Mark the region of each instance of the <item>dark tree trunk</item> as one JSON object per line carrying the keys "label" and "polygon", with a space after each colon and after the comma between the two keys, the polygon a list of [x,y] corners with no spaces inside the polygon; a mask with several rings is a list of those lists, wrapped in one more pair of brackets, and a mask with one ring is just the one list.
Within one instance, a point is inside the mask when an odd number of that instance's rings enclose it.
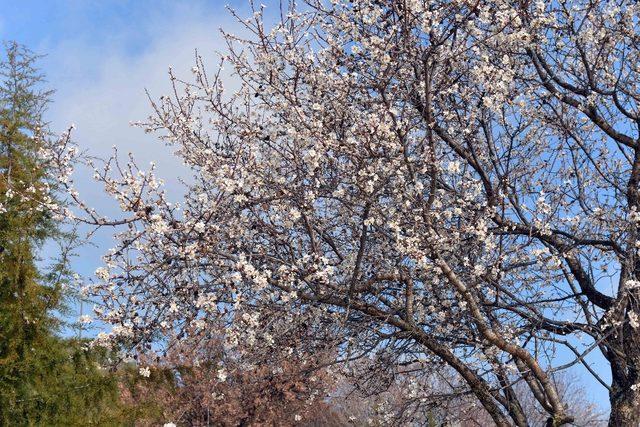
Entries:
{"label": "dark tree trunk", "polygon": [[627,303],[621,316],[623,325],[619,328],[619,333],[613,335],[608,343],[610,350],[612,347],[618,351],[610,351],[607,355],[611,364],[612,380],[610,395],[611,412],[609,422],[609,426],[613,427],[640,426],[640,329],[630,321],[629,313],[636,313],[640,312],[639,300],[640,302],[640,289],[625,290]]}
{"label": "dark tree trunk", "polygon": [[630,388],[622,389],[614,385],[610,394],[611,412],[609,420],[609,427],[635,427],[640,426],[640,394]]}

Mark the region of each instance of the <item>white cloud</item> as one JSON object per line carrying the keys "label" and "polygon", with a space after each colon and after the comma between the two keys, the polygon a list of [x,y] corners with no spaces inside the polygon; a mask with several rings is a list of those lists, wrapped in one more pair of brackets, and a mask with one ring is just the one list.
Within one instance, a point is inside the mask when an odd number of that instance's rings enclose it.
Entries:
{"label": "white cloud", "polygon": [[134,37],[136,31],[142,31],[149,36],[144,47],[137,53],[131,53],[130,38],[126,33],[110,39],[101,46],[90,45],[85,41],[66,40],[54,46],[42,47],[38,50],[47,52],[46,69],[50,85],[57,91],[48,117],[54,129],[60,131],[72,123],[76,125],[75,140],[92,154],[102,156],[109,154],[112,146],[117,146],[121,155],[131,151],[142,166],[146,166],[151,160],[157,163],[159,175],[167,178],[168,186],[177,185],[176,176],[185,174],[180,162],[154,135],[147,135],[141,129],[129,126],[129,122],[146,119],[152,111],[144,89],[148,89],[154,99],[170,91],[167,71],[170,66],[181,76],[190,77],[189,69],[193,66],[195,49],[205,57],[211,69],[217,65],[215,51],[224,50],[225,44],[218,30],[221,26],[228,28],[238,24],[228,14],[213,16],[199,8],[188,8],[176,6],[142,24],[144,28],[132,28],[129,36]]}
{"label": "white cloud", "polygon": [[[203,56],[211,72],[217,65],[216,51],[224,50],[226,46],[219,31],[220,27],[233,29],[238,23],[228,14],[215,15],[199,7],[172,6],[140,23],[136,23],[129,31],[110,37],[97,45],[88,38],[79,37],[33,47],[35,51],[47,53],[43,66],[50,86],[57,91],[47,117],[54,131],[62,131],[73,123],[76,127],[74,140],[92,155],[103,156],[110,154],[112,146],[116,146],[122,156],[131,151],[141,167],[146,168],[151,160],[156,162],[158,175],[166,180],[169,195],[177,199],[182,190],[177,178],[189,176],[178,158],[153,135],[146,134],[140,129],[129,125],[131,121],[144,120],[152,111],[144,89],[148,89],[154,99],[170,91],[168,69],[171,65],[179,76],[191,77],[195,48]],[[100,257],[112,243],[111,230],[104,230],[91,238],[96,245],[82,248],[82,256],[73,267],[79,273],[88,275],[101,264]],[[108,198],[91,178],[87,170],[75,177],[82,198],[101,212],[116,213],[115,204]],[[146,39],[143,47],[132,52],[132,45],[139,44],[141,33]]]}

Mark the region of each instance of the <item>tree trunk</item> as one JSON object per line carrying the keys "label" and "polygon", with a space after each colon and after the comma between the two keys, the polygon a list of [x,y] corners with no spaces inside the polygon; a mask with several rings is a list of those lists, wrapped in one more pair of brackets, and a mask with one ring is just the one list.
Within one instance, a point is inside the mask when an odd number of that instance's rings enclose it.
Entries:
{"label": "tree trunk", "polygon": [[[623,325],[618,336],[614,335],[612,339],[620,339],[617,349],[622,349],[622,355],[613,356],[613,352],[609,353],[609,360],[611,364],[612,381],[610,395],[611,412],[609,422],[609,426],[613,427],[640,426],[640,335],[637,329],[631,326],[628,317],[625,316]],[[631,303],[627,305],[627,311],[638,311],[637,304]],[[637,300],[639,296],[637,290],[633,290],[633,300]]]}
{"label": "tree trunk", "polygon": [[633,427],[640,426],[640,393],[631,389],[631,388],[622,389],[614,385],[610,394],[611,411],[608,425],[611,427]]}

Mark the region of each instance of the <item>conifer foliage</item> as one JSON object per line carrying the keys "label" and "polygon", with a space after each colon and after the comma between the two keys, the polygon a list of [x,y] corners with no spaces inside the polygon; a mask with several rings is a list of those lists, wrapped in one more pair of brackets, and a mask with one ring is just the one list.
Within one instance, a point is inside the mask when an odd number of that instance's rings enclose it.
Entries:
{"label": "conifer foliage", "polygon": [[101,403],[115,397],[116,388],[113,379],[100,371],[96,362],[97,355],[83,349],[80,342],[58,337],[62,323],[54,314],[63,311],[66,297],[65,285],[68,273],[64,262],[44,268],[38,258],[42,246],[51,240],[65,238],[47,209],[53,203],[55,190],[39,151],[47,129],[42,116],[53,92],[40,89],[44,78],[35,65],[39,57],[23,46],[13,42],[5,44],[4,57],[0,63],[0,425],[13,425],[96,424],[108,411],[101,410]]}

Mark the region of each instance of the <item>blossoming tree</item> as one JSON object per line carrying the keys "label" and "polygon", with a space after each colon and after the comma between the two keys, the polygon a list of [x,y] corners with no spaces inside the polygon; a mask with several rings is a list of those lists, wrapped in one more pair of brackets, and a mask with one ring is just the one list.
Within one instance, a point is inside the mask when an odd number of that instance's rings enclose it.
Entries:
{"label": "blossoming tree", "polygon": [[[120,340],[143,352],[158,337],[168,340],[223,320],[228,321],[227,346],[273,346],[273,338],[299,322],[314,323],[316,332],[341,336],[340,357],[350,360],[373,352],[384,354],[389,367],[377,373],[397,372],[396,366],[444,364],[453,369],[499,427],[531,423],[513,388],[525,383],[552,425],[571,423],[573,416],[554,385],[554,372],[579,364],[610,391],[611,425],[640,424],[640,266],[638,257],[640,210],[639,63],[638,6],[635,2],[436,0],[307,0],[304,5],[281,5],[279,22],[269,27],[260,5],[249,20],[239,19],[249,37],[226,36],[229,50],[223,59],[241,83],[237,92],[225,92],[220,72],[209,74],[198,57],[190,81],[171,74],[174,93],[153,103],[155,115],[140,126],[159,134],[195,173],[182,204],[170,203],[154,173],[112,159],[95,174],[125,211],[122,219],[108,219],[82,203],[70,177],[75,152],[66,134],[46,156],[59,167],[61,178],[84,213],[63,212],[67,216],[99,226],[119,226],[117,247],[108,253],[99,281],[86,290],[101,299],[95,314],[114,327],[102,340]],[[610,364],[611,382],[606,381],[584,358],[599,351]],[[288,344],[293,348],[318,338],[311,333]]]}

